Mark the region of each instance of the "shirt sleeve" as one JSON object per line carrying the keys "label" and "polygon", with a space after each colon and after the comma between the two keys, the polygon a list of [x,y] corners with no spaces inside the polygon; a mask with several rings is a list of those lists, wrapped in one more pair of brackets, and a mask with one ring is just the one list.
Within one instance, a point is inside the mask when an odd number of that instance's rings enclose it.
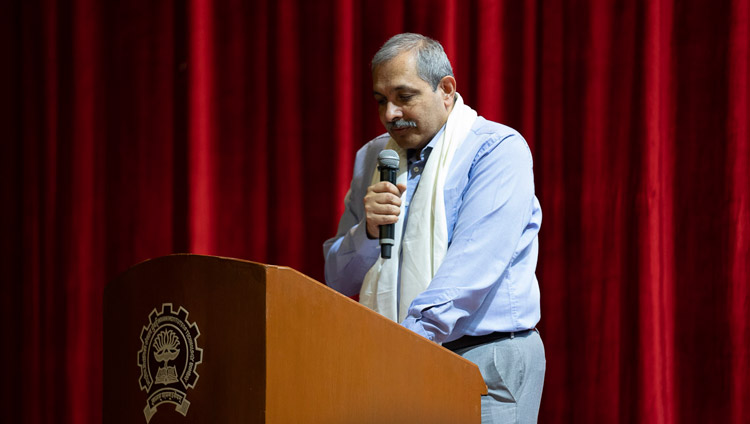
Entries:
{"label": "shirt sleeve", "polygon": [[[367,238],[365,219],[356,216],[347,205],[339,224],[339,230],[336,237],[328,240],[324,243],[325,267],[325,278],[328,285],[335,290],[348,296],[352,296],[359,293],[365,275],[376,261],[379,253],[378,240]],[[351,198],[351,191],[346,195],[347,203]]]}
{"label": "shirt sleeve", "polygon": [[513,134],[500,140],[494,136],[484,143],[477,153],[469,170],[468,181],[462,193],[451,240],[445,258],[427,289],[415,298],[403,323],[405,327],[433,341],[441,343],[449,339],[456,326],[479,310],[488,295],[497,296],[505,292],[497,287],[504,281],[503,275],[519,251],[518,246],[530,242],[522,238],[536,237],[537,229],[531,221],[535,198],[531,154],[521,135]]}
{"label": "shirt sleeve", "polygon": [[351,186],[344,199],[345,209],[340,219],[336,236],[324,242],[323,248],[325,260],[325,277],[327,285],[344,295],[351,296],[359,294],[362,283],[366,274],[376,261],[380,252],[378,239],[371,239],[367,236],[363,202],[364,195],[374,172],[374,165],[368,165],[375,160],[371,157],[374,149],[368,150],[367,146],[359,152],[355,161],[354,170]]}

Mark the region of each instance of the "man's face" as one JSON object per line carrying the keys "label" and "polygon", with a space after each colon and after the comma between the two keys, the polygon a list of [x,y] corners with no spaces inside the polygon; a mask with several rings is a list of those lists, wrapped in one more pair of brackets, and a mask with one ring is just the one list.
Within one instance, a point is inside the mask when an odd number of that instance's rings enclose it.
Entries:
{"label": "man's face", "polygon": [[408,51],[402,53],[391,60],[376,67],[373,73],[373,94],[379,106],[379,113],[380,119],[388,132],[401,148],[408,149],[420,149],[428,143],[446,122],[453,103],[452,98],[453,93],[446,94],[441,83],[434,92],[431,86],[417,75],[416,66],[416,58],[413,52]]}

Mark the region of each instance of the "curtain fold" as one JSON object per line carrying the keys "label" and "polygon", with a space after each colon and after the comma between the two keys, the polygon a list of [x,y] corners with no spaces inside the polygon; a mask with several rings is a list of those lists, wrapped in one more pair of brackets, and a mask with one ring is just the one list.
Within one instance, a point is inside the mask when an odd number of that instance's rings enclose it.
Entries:
{"label": "curtain fold", "polygon": [[0,51],[7,65],[0,68],[0,202],[1,319],[6,323],[1,357],[8,368],[0,385],[1,422],[101,422],[101,300],[106,282],[135,263],[177,251],[221,255],[292,267],[323,281],[322,242],[334,233],[351,177],[353,156],[364,142],[383,132],[371,92],[369,59],[390,35],[410,30],[441,40],[454,67],[460,93],[482,116],[518,128],[533,150],[537,195],[544,211],[538,272],[542,296],[541,332],[548,356],[540,423],[689,423],[750,421],[750,269],[750,0],[709,3],[697,0],[577,1],[336,0],[172,1],[15,0],[0,4]]}
{"label": "curtain fold", "polygon": [[730,371],[730,418],[732,422],[740,422],[750,417],[750,409],[746,396],[750,391],[750,345],[750,324],[747,318],[750,307],[750,221],[750,141],[750,2],[733,1],[731,5],[727,65],[729,77],[725,88],[728,99],[728,110],[725,129],[727,137],[726,161],[727,165],[724,178],[727,182],[727,220],[731,225],[727,237],[728,262],[726,268],[727,275],[726,280],[729,284],[727,311],[731,342],[729,348],[731,360],[728,365]]}
{"label": "curtain fold", "polygon": [[638,420],[650,419],[659,422],[677,422],[676,411],[663,405],[675,405],[674,388],[675,370],[674,357],[675,335],[674,331],[675,305],[674,211],[675,131],[675,119],[673,75],[677,74],[673,64],[673,5],[668,1],[655,1],[646,3],[644,12],[643,89],[641,116],[637,117],[643,123],[642,167],[636,210],[638,217],[638,299],[639,345],[638,358],[649,358],[638,367],[639,390],[644,400],[638,404]]}

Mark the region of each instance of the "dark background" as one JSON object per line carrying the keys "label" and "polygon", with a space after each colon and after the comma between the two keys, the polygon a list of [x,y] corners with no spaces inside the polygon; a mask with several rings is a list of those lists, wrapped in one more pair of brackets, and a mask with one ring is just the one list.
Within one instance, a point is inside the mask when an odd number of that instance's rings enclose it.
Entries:
{"label": "dark background", "polygon": [[356,149],[382,131],[371,94],[369,59],[389,36],[406,30],[440,39],[453,63],[460,93],[481,115],[517,128],[526,138],[534,153],[537,195],[544,211],[538,272],[544,312],[540,327],[547,351],[548,369],[539,421],[547,423],[693,423],[750,421],[749,289],[750,231],[750,32],[750,1],[681,0],[587,1],[330,0],[228,1],[189,0],[64,1],[10,0],[0,5],[0,170],[0,262],[3,375],[0,379],[0,422],[101,422],[102,291],[108,281],[134,263],[174,252],[215,254],[290,266],[322,281],[322,242],[334,234]]}

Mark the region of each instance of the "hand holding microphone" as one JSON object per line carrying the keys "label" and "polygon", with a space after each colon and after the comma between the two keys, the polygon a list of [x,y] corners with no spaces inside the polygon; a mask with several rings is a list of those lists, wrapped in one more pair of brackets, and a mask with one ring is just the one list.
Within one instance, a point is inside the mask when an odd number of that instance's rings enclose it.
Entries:
{"label": "hand holding microphone", "polygon": [[385,150],[379,153],[378,162],[378,168],[380,172],[380,182],[370,186],[364,199],[368,237],[375,238],[379,233],[381,248],[381,258],[391,258],[391,249],[394,243],[395,228],[394,224],[398,221],[401,203],[401,195],[406,189],[406,185],[396,183],[397,174],[399,166],[399,156],[394,150]]}

